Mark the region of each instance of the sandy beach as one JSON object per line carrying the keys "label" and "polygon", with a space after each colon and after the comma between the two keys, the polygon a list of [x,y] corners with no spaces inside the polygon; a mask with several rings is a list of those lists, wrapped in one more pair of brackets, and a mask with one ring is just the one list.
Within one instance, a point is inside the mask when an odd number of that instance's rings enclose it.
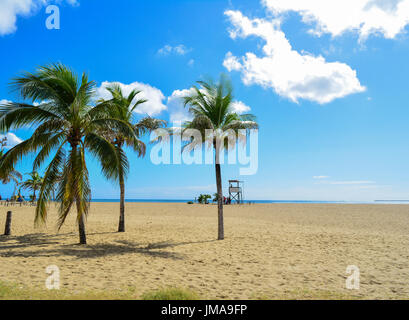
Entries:
{"label": "sandy beach", "polygon": [[[126,203],[127,232],[123,234],[116,233],[119,203],[93,203],[87,223],[88,246],[79,246],[74,213],[57,235],[56,230],[56,210],[53,205],[46,228],[35,229],[33,224],[34,207],[13,207],[12,237],[0,236],[0,280],[43,289],[46,277],[45,268],[49,265],[57,265],[61,272],[61,286],[73,293],[88,290],[125,290],[132,287],[139,293],[166,287],[186,288],[196,292],[203,298],[230,299],[320,298],[365,298],[372,299],[409,298],[409,206],[405,205],[277,204],[260,204],[225,207],[225,227],[226,241],[216,241],[217,231],[217,211],[214,205],[163,204],[157,203]],[[345,286],[347,265],[357,265],[360,270],[360,290],[348,290]],[[0,226],[3,232],[7,207],[0,206]]]}

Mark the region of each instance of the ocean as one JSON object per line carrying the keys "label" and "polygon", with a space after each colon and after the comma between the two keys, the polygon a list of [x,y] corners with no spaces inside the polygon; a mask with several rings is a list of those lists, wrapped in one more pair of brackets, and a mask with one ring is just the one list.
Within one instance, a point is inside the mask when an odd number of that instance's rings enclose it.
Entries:
{"label": "ocean", "polygon": [[[300,203],[309,204],[409,204],[409,200],[385,200],[363,201],[329,201],[307,200],[244,200],[243,202],[246,204],[250,203],[263,204],[282,203],[295,204]],[[186,203],[194,199],[126,199],[125,202],[134,203]],[[93,199],[92,202],[115,202],[113,203],[119,202],[119,199]]]}

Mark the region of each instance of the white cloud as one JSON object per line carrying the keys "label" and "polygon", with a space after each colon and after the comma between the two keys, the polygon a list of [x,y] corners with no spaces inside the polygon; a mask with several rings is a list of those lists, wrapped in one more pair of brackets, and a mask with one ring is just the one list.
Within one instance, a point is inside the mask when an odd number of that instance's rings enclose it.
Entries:
{"label": "white cloud", "polygon": [[6,137],[7,139],[7,144],[5,148],[9,148],[13,147],[18,144],[24,141],[21,139],[13,133],[11,132],[9,132],[5,134],[0,134],[0,140]]}
{"label": "white cloud", "polygon": [[160,49],[158,50],[158,54],[163,55],[168,55],[172,54],[179,55],[184,55],[191,51],[192,50],[188,48],[182,44],[176,46],[166,45]]}
{"label": "white cloud", "polygon": [[162,111],[167,109],[166,105],[162,104],[165,97],[162,92],[158,89],[147,84],[136,82],[129,84],[124,84],[117,82],[109,82],[105,81],[97,88],[96,95],[96,99],[103,99],[108,100],[112,98],[110,93],[106,90],[107,86],[115,83],[120,85],[121,89],[122,87],[123,94],[127,96],[133,90],[139,90],[142,92],[135,99],[147,99],[148,101],[140,105],[136,108],[135,112],[141,114],[147,114],[150,116],[157,115]]}
{"label": "white cloud", "polygon": [[4,105],[10,103],[12,102],[10,101],[5,99],[1,99],[3,100],[0,100],[0,105]]}
{"label": "white cloud", "polygon": [[372,34],[381,34],[386,38],[394,38],[400,33],[404,31],[405,26],[409,24],[409,0],[307,0],[263,0],[264,5],[274,14],[277,15],[291,11],[299,13],[305,23],[314,25],[310,32],[317,35],[328,33],[334,36],[338,36],[346,32],[358,32],[361,41],[365,39]]}
{"label": "white cloud", "polygon": [[[317,184],[336,185],[373,185],[377,183],[375,181],[363,180],[353,180],[351,181],[323,181],[317,182]],[[314,177],[314,179],[324,179],[329,178],[329,177],[321,178],[318,176],[319,177]]]}
{"label": "white cloud", "polygon": [[247,113],[251,110],[251,108],[243,103],[244,102],[238,101],[234,101],[231,106],[233,111],[234,112],[238,114],[242,114]]}
{"label": "white cloud", "polygon": [[[44,103],[48,103],[46,102],[48,101],[44,100],[40,102],[33,102],[32,105],[34,106],[38,106]],[[0,105],[5,105],[3,104],[11,103],[11,101],[4,99],[2,100],[0,100]]]}
{"label": "white cloud", "polygon": [[240,71],[245,85],[257,84],[267,88],[273,88],[277,94],[297,103],[300,98],[324,104],[351,94],[361,92],[365,90],[358,79],[355,71],[345,63],[335,62],[327,62],[324,57],[300,52],[294,50],[280,27],[280,20],[249,19],[239,11],[226,11],[225,14],[230,20],[234,27],[230,31],[230,35],[233,39],[254,36],[262,38],[266,43],[263,49],[264,57],[259,57],[250,51],[243,57],[239,58],[228,52],[224,61],[224,66],[230,71]]}
{"label": "white cloud", "polygon": [[223,63],[224,66],[229,72],[234,71],[240,71],[242,68],[242,64],[240,63],[238,58],[234,56],[233,55],[231,52],[228,52],[225,57],[225,59]]}
{"label": "white cloud", "polygon": [[[149,101],[138,106],[135,112],[141,114],[146,114],[153,116],[158,114],[165,110],[168,111],[170,123],[189,121],[193,118],[189,112],[189,107],[184,107],[183,97],[194,93],[194,88],[179,90],[174,90],[170,96],[166,97],[164,95],[160,90],[147,84],[136,82],[129,84],[123,84],[119,82],[109,82],[105,81],[97,89],[95,99],[101,99],[108,100],[112,98],[110,93],[105,89],[110,85],[115,83],[120,85],[125,96],[127,96],[134,89],[143,91],[135,98],[138,99],[143,98]],[[252,109],[240,101],[234,101],[232,104],[233,111],[239,114],[246,113]]]}
{"label": "white cloud", "polygon": [[48,100],[43,100],[39,102],[33,102],[32,105],[34,106],[38,106],[43,104],[48,103]]}
{"label": "white cloud", "polygon": [[35,7],[35,2],[32,0],[3,0],[0,4],[0,35],[9,34],[15,32],[17,28],[16,23],[18,15],[22,16],[26,16],[30,14]]}
{"label": "white cloud", "polygon": [[[35,13],[42,7],[53,1],[47,0],[0,0],[0,36],[14,33],[17,29],[17,18],[20,16],[29,16]],[[78,5],[78,0],[66,0],[69,4],[74,6]],[[64,0],[58,0],[57,3]]]}
{"label": "white cloud", "polygon": [[194,89],[192,87],[191,89],[175,90],[169,98],[168,96],[167,103],[170,119],[169,119],[171,123],[176,122],[182,122],[191,120],[192,118],[188,111],[189,107],[184,107],[183,97],[194,93]]}
{"label": "white cloud", "polygon": [[372,184],[376,184],[376,182],[372,181],[334,181],[329,183],[332,185],[361,185]]}
{"label": "white cloud", "polygon": [[190,59],[188,62],[188,66],[191,67],[193,67],[195,62],[195,60],[194,59]]}
{"label": "white cloud", "polygon": [[330,177],[328,176],[320,175],[322,176],[313,176],[313,179],[327,179]]}

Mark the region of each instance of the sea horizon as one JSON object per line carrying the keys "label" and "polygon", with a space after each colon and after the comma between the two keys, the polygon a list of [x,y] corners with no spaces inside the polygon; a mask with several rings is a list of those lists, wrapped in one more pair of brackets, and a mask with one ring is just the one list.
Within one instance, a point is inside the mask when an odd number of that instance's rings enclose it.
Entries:
{"label": "sea horizon", "polygon": [[[409,200],[382,200],[364,201],[334,200],[329,201],[321,200],[243,200],[244,205],[245,204],[253,203],[258,204],[272,204],[276,203],[291,204],[296,204],[298,203],[303,204],[307,203],[314,204],[409,204]],[[130,203],[186,203],[192,201],[194,202],[194,199],[125,199],[125,202]],[[98,198],[90,200],[91,202],[98,203],[119,203],[121,199],[113,199]],[[212,204],[211,200],[209,203]]]}

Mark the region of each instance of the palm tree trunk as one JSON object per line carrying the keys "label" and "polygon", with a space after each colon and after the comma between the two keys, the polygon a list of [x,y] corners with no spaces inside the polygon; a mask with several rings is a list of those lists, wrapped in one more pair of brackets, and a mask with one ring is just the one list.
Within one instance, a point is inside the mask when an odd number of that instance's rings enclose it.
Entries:
{"label": "palm tree trunk", "polygon": [[85,225],[84,220],[83,214],[81,214],[78,224],[79,226],[79,236],[80,244],[83,245],[87,244],[86,235]]}
{"label": "palm tree trunk", "polygon": [[221,169],[219,157],[219,148],[216,148],[216,157],[215,155],[216,161],[215,167],[216,173],[216,180],[218,199],[218,240],[223,240],[224,238],[224,228],[223,207],[223,195],[222,188]]}
{"label": "palm tree trunk", "polygon": [[9,236],[7,235],[11,235],[11,227],[12,217],[12,213],[13,212],[9,211],[8,210],[6,219],[5,230],[4,235]]}
{"label": "palm tree trunk", "polygon": [[120,193],[120,214],[119,221],[118,232],[125,232],[125,187],[124,178],[122,170],[121,170],[119,175]]}
{"label": "palm tree trunk", "polygon": [[[80,245],[87,245],[86,234],[84,219],[84,213],[80,206],[80,202],[78,198],[76,200],[77,213],[79,217],[78,224]],[[72,153],[75,154],[77,153],[77,148],[78,148],[77,144],[72,144]],[[78,166],[78,164],[74,162],[72,165],[74,169]],[[76,189],[78,189],[78,187],[76,184]],[[76,161],[78,160],[73,160]]]}

